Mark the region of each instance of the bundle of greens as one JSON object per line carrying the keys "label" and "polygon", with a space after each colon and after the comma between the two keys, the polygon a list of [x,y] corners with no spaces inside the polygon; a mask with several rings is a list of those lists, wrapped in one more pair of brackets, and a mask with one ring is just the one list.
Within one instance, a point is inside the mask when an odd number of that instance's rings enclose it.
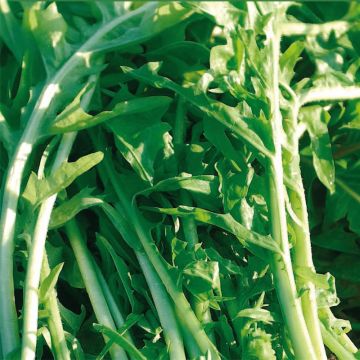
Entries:
{"label": "bundle of greens", "polygon": [[84,2],[70,1],[11,2],[0,0],[0,176],[1,188],[0,265],[0,358],[5,359],[254,359],[359,359],[360,301],[359,269],[360,151],[360,4],[348,2],[330,3],[211,1]]}

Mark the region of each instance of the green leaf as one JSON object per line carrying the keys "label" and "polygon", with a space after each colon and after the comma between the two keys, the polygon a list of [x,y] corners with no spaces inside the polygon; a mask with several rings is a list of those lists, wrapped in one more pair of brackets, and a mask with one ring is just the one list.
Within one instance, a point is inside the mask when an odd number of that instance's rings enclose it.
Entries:
{"label": "green leaf", "polygon": [[93,191],[93,189],[85,188],[75,195],[70,199],[63,202],[57,207],[52,212],[50,221],[49,225],[49,229],[55,229],[60,227],[73,218],[80,212],[91,207],[100,205],[104,202],[101,198],[97,197],[92,197],[91,194]]}
{"label": "green leaf", "polygon": [[66,37],[68,29],[68,25],[62,15],[58,10],[58,6],[56,3],[52,3],[45,7],[45,4],[41,3],[35,3],[26,5],[29,7],[28,22],[29,29],[31,30],[46,67],[48,74],[50,74],[60,66],[69,55],[72,49],[70,44],[67,42]]}
{"label": "green leaf", "polygon": [[136,196],[141,195],[147,196],[154,192],[162,192],[175,191],[180,189],[184,189],[189,191],[195,193],[211,196],[216,192],[219,185],[216,177],[212,175],[206,175],[192,176],[189,174],[183,173],[182,176],[170,178],[163,180],[159,182],[153,186],[146,189],[136,194]]}
{"label": "green leaf", "polygon": [[122,49],[138,43],[143,42],[166,30],[184,20],[192,14],[192,11],[175,2],[165,4],[149,3],[137,10],[137,21],[125,27],[124,33],[114,39],[102,42],[91,49],[93,52],[106,51],[110,51],[116,49]]}
{"label": "green leaf", "polygon": [[62,163],[58,169],[46,178],[39,180],[34,172],[31,173],[29,180],[22,196],[34,207],[36,207],[43,201],[52,195],[58,193],[67,187],[78,177],[99,163],[103,158],[103,152],[97,152],[82,157],[76,161],[71,163],[67,162]]}
{"label": "green leaf", "polygon": [[336,180],[336,192],[327,197],[326,206],[326,221],[337,221],[344,217],[349,221],[350,229],[360,235],[360,224],[358,220],[360,209],[360,177],[359,175],[360,161],[357,161],[346,169],[338,168]]}
{"label": "green leaf", "polygon": [[112,343],[115,343],[121,347],[132,356],[132,358],[136,359],[137,360],[146,360],[146,357],[130,342],[124,336],[113,330],[103,325],[97,324],[93,324],[94,327],[96,331],[100,332],[109,338]]}
{"label": "green leaf", "polygon": [[86,310],[85,306],[81,305],[81,309],[80,314],[77,314],[70,310],[65,307],[59,302],[59,307],[62,319],[66,322],[65,323],[70,327],[72,333],[76,335],[84,321],[86,317]]}
{"label": "green leaf", "polygon": [[199,94],[195,92],[192,88],[184,88],[167,78],[158,75],[156,71],[160,68],[158,63],[150,63],[137,70],[124,66],[121,67],[124,72],[137,79],[158,88],[166,88],[175,92],[183,97],[187,101],[194,105],[204,112],[208,117],[213,118],[221,123],[264,155],[270,157],[272,156],[271,150],[266,148],[262,140],[248,125],[254,119],[250,119],[240,116],[239,109],[226,105],[218,101],[213,100],[201,93]]}
{"label": "green leaf", "polygon": [[295,73],[294,68],[296,64],[300,59],[299,57],[304,49],[304,43],[300,41],[295,41],[287,48],[285,52],[281,55],[280,60],[281,80],[288,84],[289,84],[293,77]]}
{"label": "green leaf", "polygon": [[267,334],[264,330],[260,328],[256,328],[256,330],[252,331],[250,337],[248,345],[246,351],[245,358],[249,360],[276,360],[275,352],[272,347],[271,340],[271,335]]}
{"label": "green leaf", "polygon": [[258,322],[258,321],[262,322],[266,324],[270,324],[276,321],[274,315],[269,311],[265,309],[261,308],[247,308],[247,309],[240,310],[236,316],[236,318],[242,317],[245,318],[249,318]]}
{"label": "green leaf", "polygon": [[21,63],[25,47],[25,38],[22,27],[19,22],[15,17],[10,8],[8,1],[4,0],[0,2],[0,37],[1,39],[13,53],[18,63]]}
{"label": "green leaf", "polygon": [[[96,115],[92,116],[84,112],[81,106],[80,98],[83,94],[81,92],[74,100],[61,114],[57,116],[49,131],[54,134],[72,131],[77,131],[89,128],[114,119],[115,121],[128,120],[128,116],[138,116],[143,113],[160,111],[161,108],[166,108],[172,100],[168,97],[162,96],[154,96],[127,100],[119,103],[110,111],[103,111]],[[88,91],[89,87],[82,91]]]}
{"label": "green leaf", "polygon": [[307,281],[311,282],[316,286],[317,303],[318,307],[328,307],[335,306],[339,304],[339,298],[338,300],[335,284],[335,278],[329,273],[324,274],[320,274],[316,273],[309,268],[303,267],[295,269],[295,274],[300,277]]}
{"label": "green leaf", "polygon": [[116,145],[118,149],[142,179],[152,184],[154,176],[154,166],[156,158],[170,140],[170,136],[168,133],[170,126],[166,123],[160,120],[170,104],[167,97],[164,102],[162,97],[159,103],[160,107],[155,110],[147,112],[145,111],[138,115],[123,117],[109,123],[108,126],[115,135]]}
{"label": "green leaf", "polygon": [[[337,227],[323,232],[318,235],[312,237],[312,243],[322,248],[327,249],[333,250],[349,254],[360,255],[360,247],[357,242],[358,236],[351,232],[345,230],[341,225]],[[338,199],[337,201],[343,201]]]}
{"label": "green leaf", "polygon": [[109,219],[114,226],[119,232],[122,236],[126,243],[132,248],[140,251],[142,250],[142,246],[136,234],[133,229],[131,224],[129,222],[130,219],[126,219],[121,213],[108,204],[102,204],[102,208]]}
{"label": "green leaf", "polygon": [[153,208],[145,207],[149,210],[175,216],[186,217],[191,217],[198,221],[219,227],[235,235],[243,245],[256,253],[259,248],[268,250],[272,252],[281,254],[281,251],[277,244],[274,242],[270,236],[264,236],[249,230],[239,223],[235,221],[233,217],[229,214],[219,214],[198,208],[184,206],[180,206],[177,208]]}
{"label": "green leaf", "polygon": [[191,293],[195,294],[199,294],[211,291],[213,289],[220,291],[219,266],[217,262],[211,261],[194,261],[185,267],[182,273],[184,279],[184,283]]}
{"label": "green leaf", "polygon": [[335,168],[332,153],[331,144],[326,121],[326,113],[318,106],[310,106],[303,109],[301,113],[301,120],[306,124],[307,130],[310,136],[314,167],[317,175],[322,183],[329,189],[332,194],[335,190]]}
{"label": "green leaf", "polygon": [[244,160],[241,156],[235,149],[229,138],[225,132],[227,127],[220,123],[212,120],[212,119],[205,116],[203,121],[204,127],[204,134],[207,139],[228,159],[233,161],[240,166],[244,161]]}
{"label": "green leaf", "polygon": [[97,239],[103,244],[110,255],[114,263],[116,270],[121,281],[123,285],[129,300],[133,310],[135,305],[135,300],[133,292],[130,281],[129,270],[127,266],[121,257],[117,255],[115,251],[109,242],[101,235],[97,234]]}
{"label": "green leaf", "polygon": [[39,293],[39,298],[40,302],[44,302],[48,299],[58,280],[58,278],[63,267],[64,263],[61,263],[57,265],[52,269],[51,269],[50,273],[42,282],[40,286]]}

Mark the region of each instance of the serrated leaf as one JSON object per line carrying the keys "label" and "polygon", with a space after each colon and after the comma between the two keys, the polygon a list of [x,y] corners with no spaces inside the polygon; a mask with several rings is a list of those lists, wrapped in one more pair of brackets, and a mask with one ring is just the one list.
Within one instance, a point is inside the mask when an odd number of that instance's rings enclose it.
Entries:
{"label": "serrated leaf", "polygon": [[304,43],[300,41],[296,41],[291,44],[281,56],[280,61],[281,79],[287,83],[290,83],[295,73],[294,68],[296,64],[300,59],[299,57],[302,52],[304,48]]}
{"label": "serrated leaf", "polygon": [[321,107],[317,106],[311,106],[303,109],[301,113],[301,119],[306,125],[311,141],[311,146],[313,157],[313,162],[316,173],[322,183],[329,189],[332,194],[335,190],[335,169],[330,140],[327,125],[325,121],[325,115]]}
{"label": "serrated leaf", "polygon": [[196,94],[192,88],[184,88],[167,78],[158,75],[156,72],[159,66],[159,63],[150,63],[137,70],[123,66],[121,67],[123,71],[136,79],[152,85],[158,88],[166,88],[171,90],[182,96],[186,100],[196,106],[208,116],[218,121],[266,156],[271,157],[271,150],[267,149],[262,140],[247,124],[254,119],[248,119],[240,115],[240,111],[236,108],[228,106],[223,103],[211,99],[203,94]]}
{"label": "serrated leaf", "polygon": [[219,266],[217,262],[211,261],[194,261],[187,265],[182,272],[185,286],[188,288],[191,293],[195,294],[199,294],[211,291],[213,289],[220,290]]}
{"label": "serrated leaf", "polygon": [[34,172],[31,173],[29,180],[22,196],[34,207],[36,207],[43,201],[50,196],[63,190],[67,187],[78,177],[99,163],[103,158],[103,152],[97,152],[82,157],[74,162],[63,162],[58,169],[46,178],[39,180]]}

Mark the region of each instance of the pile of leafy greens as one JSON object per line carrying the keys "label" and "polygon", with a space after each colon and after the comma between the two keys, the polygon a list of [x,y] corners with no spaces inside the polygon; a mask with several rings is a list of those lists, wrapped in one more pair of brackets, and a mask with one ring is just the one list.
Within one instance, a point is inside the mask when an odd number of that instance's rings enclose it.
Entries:
{"label": "pile of leafy greens", "polygon": [[0,173],[1,193],[0,258],[0,359],[264,359],[296,359],[300,360],[359,359],[360,301],[360,204],[360,5],[355,2],[326,2],[160,1],[137,2],[17,1],[0,0]]}

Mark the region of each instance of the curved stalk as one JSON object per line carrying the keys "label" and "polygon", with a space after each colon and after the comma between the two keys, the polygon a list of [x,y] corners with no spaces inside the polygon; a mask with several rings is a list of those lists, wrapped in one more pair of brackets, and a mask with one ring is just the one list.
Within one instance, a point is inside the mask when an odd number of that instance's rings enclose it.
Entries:
{"label": "curved stalk", "polygon": [[356,86],[337,86],[333,87],[328,87],[324,88],[320,87],[313,87],[303,93],[300,97],[300,104],[303,105],[313,102],[326,101],[341,101],[359,99],[360,97],[360,87]]}
{"label": "curved stalk", "polygon": [[[29,257],[24,288],[23,332],[21,360],[35,359],[37,336],[38,314],[38,307],[39,303],[38,290],[40,280],[41,266],[39,259],[43,259],[45,247],[45,242],[49,223],[52,210],[58,194],[54,194],[44,201],[41,205],[34,231]],[[69,133],[64,135],[59,147],[54,163],[51,170],[53,172],[60,166],[62,162],[67,160],[77,133]]]}

